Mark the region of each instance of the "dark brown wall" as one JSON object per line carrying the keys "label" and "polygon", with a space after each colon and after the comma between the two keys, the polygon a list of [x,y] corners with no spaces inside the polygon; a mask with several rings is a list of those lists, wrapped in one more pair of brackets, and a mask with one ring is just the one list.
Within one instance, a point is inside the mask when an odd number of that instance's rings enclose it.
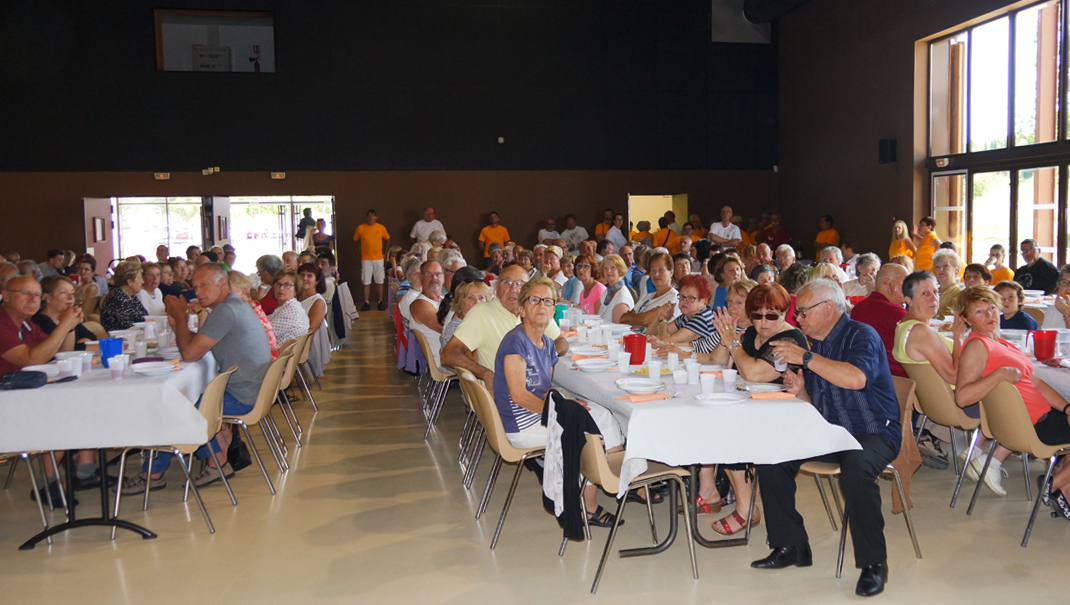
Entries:
{"label": "dark brown wall", "polygon": [[172,173],[169,181],[155,181],[150,173],[113,172],[43,173],[0,173],[0,214],[9,218],[0,225],[0,250],[16,249],[28,258],[41,259],[48,248],[84,250],[82,197],[253,195],[332,195],[336,197],[341,271],[346,279],[357,280],[357,250],[350,237],[370,207],[375,209],[397,243],[409,244],[408,233],[424,206],[432,205],[449,232],[460,244],[469,261],[479,258],[476,239],[489,211],[496,209],[515,240],[524,245],[532,245],[543,220],[553,216],[561,225],[564,214],[573,213],[590,231],[606,206],[625,211],[628,194],[689,194],[690,208],[708,222],[723,203],[729,203],[746,216],[772,207],[776,198],[776,177],[772,171],[483,171],[461,172],[434,171],[384,172],[289,172],[285,180],[271,181],[267,173],[224,172],[204,177],[199,173]]}
{"label": "dark brown wall", "polygon": [[[898,0],[886,2],[859,2],[852,0],[814,0],[779,21],[780,207],[795,238],[812,244],[820,215],[833,214],[842,235],[859,241],[864,249],[887,255],[893,214],[909,222],[927,214],[927,179],[912,156],[915,136],[914,94],[926,94],[926,78],[915,79],[915,42],[1005,6],[1008,0]],[[878,164],[878,140],[898,139],[899,162],[885,165]],[[924,136],[924,123],[919,121],[920,133]]]}

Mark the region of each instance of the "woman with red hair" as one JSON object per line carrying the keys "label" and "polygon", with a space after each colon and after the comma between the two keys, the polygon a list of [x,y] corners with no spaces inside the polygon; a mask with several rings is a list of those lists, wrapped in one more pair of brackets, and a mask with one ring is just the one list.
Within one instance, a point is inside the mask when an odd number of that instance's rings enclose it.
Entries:
{"label": "woman with red hair", "polygon": [[[722,340],[728,343],[729,355],[743,379],[752,382],[771,382],[782,384],[782,371],[777,371],[774,353],[771,343],[780,340],[789,340],[808,351],[808,346],[805,336],[797,329],[786,322],[785,314],[791,303],[790,294],[781,286],[775,283],[756,287],[749,292],[745,304],[745,310],[752,323],[739,340],[736,340],[736,321],[725,316],[718,316],[716,323]],[[789,365],[787,370],[796,371],[801,368]]]}
{"label": "woman with red hair", "polygon": [[677,344],[688,343],[694,347],[695,352],[702,354],[711,354],[717,344],[712,311],[708,305],[712,294],[712,289],[708,281],[702,275],[688,275],[680,280],[677,285],[680,314],[674,321],[665,324],[659,338],[653,338],[653,345],[660,349],[668,345],[673,350]]}

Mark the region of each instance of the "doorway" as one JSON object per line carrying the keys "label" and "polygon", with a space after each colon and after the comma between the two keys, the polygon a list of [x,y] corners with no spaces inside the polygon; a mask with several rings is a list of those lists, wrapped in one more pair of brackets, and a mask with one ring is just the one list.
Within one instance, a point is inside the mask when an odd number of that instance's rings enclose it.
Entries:
{"label": "doorway", "polygon": [[642,221],[648,221],[650,225],[650,230],[657,242],[656,234],[659,229],[658,221],[666,212],[671,210],[676,216],[676,223],[682,226],[688,220],[688,194],[650,195],[630,195],[628,199],[628,219],[631,223],[631,231],[639,231],[638,225]]}
{"label": "doorway", "polygon": [[246,273],[255,272],[255,260],[261,256],[269,254],[281,256],[283,252],[301,249],[301,242],[296,239],[299,223],[306,208],[311,210],[313,219],[324,219],[326,223],[325,232],[333,237],[336,231],[334,196],[230,196],[230,240],[237,250],[236,270]]}

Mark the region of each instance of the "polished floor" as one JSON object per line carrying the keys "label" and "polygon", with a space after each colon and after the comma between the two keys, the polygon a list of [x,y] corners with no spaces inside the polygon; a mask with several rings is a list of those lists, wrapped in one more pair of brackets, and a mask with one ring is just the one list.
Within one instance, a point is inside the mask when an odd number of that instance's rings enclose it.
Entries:
{"label": "polished floor", "polygon": [[[414,380],[392,368],[392,333],[382,313],[365,313],[355,326],[355,347],[336,355],[317,398],[321,409],[316,415],[306,403],[297,404],[308,442],[299,451],[289,441],[291,470],[282,476],[269,458],[268,467],[280,493],[272,498],[254,465],[232,481],[240,504],[232,507],[221,485],[202,490],[218,532],[210,535],[194,502],[181,503],[180,472],[172,465],[168,488],[153,493],[148,512],[142,512],[139,499],[124,500],[122,516],[160,534],[149,542],[123,531],[113,543],[102,528],[85,528],[57,537],[52,545],[21,553],[16,547],[39,530],[36,507],[28,498],[29,478],[21,467],[11,488],[0,495],[0,603],[100,602],[105,603],[264,603],[361,602],[406,603],[719,602],[742,603],[832,603],[856,600],[850,549],[842,580],[834,578],[838,534],[832,532],[811,478],[799,478],[799,508],[807,520],[816,563],[812,568],[771,571],[750,570],[749,562],[766,554],[764,524],[756,527],[750,547],[698,551],[699,580],[693,580],[683,539],[662,555],[629,559],[611,558],[596,597],[588,594],[608,530],[595,529],[593,543],[571,542],[563,558],[556,555],[561,536],[554,519],[542,511],[536,479],[526,470],[496,551],[488,549],[513,469],[506,466],[485,518],[472,519],[490,464],[485,457],[470,492],[462,488],[455,454],[462,418],[459,391],[451,391],[440,424],[427,441]],[[901,516],[891,516],[888,483],[883,485],[891,575],[882,603],[1006,603],[1025,598],[1032,602],[1064,602],[1070,524],[1042,509],[1028,548],[1018,546],[1032,504],[1025,499],[1020,462],[1010,458],[1003,499],[984,488],[972,518],[964,515],[967,502],[948,508],[954,473],[923,468],[914,476],[914,513],[924,559],[916,560]],[[629,507],[616,547],[646,546],[651,539],[641,507]],[[96,492],[81,492],[82,509],[97,510]],[[667,505],[656,508],[660,528],[667,527]],[[613,499],[601,493],[600,503],[611,507]],[[1033,476],[1043,468],[1033,462]]]}

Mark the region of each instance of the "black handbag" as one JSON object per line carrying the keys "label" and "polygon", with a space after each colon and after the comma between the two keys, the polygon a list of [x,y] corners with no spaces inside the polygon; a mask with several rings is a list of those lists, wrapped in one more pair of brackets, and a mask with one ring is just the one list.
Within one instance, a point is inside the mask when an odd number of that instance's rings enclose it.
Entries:
{"label": "black handbag", "polygon": [[46,373],[37,371],[20,371],[22,370],[0,375],[0,390],[30,389],[39,388],[47,384],[47,377]]}

